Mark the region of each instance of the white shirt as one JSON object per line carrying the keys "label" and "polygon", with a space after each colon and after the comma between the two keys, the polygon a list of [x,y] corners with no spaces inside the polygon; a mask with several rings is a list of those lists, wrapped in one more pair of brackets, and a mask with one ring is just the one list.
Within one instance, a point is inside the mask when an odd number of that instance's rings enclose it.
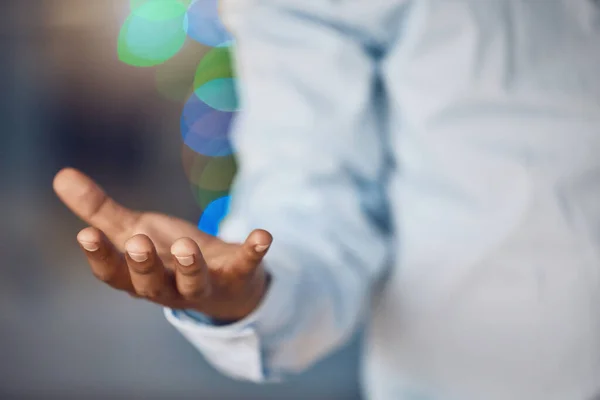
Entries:
{"label": "white shirt", "polygon": [[264,263],[274,278],[263,304],[248,318],[228,327],[213,327],[166,309],[167,317],[216,367],[233,377],[260,382],[277,379],[308,367],[344,343],[363,319],[369,321],[364,358],[365,393],[370,400],[426,398],[436,400],[589,400],[600,393],[600,8],[591,0],[231,0],[224,4],[224,20],[234,32],[242,109],[232,136],[241,168],[234,185],[232,209],[220,233],[225,240],[242,241],[253,228],[267,228],[276,239]]}

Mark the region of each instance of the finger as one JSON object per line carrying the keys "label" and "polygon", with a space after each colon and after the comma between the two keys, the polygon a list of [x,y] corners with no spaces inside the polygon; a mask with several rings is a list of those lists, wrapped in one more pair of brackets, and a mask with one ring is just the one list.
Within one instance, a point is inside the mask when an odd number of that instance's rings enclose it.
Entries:
{"label": "finger", "polygon": [[161,260],[157,255],[154,244],[146,235],[138,234],[129,239],[125,244],[127,265],[128,265],[132,283],[136,293],[141,296],[151,300],[158,301],[172,298],[175,293],[175,289]]}
{"label": "finger", "polygon": [[106,195],[104,191],[91,179],[81,172],[71,168],[65,168],[56,175],[53,184],[54,189],[59,198],[79,217],[91,225],[103,231],[113,242],[129,234],[138,218],[139,214],[120,205]]}
{"label": "finger", "polygon": [[171,248],[171,252],[175,261],[176,268],[175,273],[176,283],[177,289],[181,296],[188,300],[197,300],[208,295],[210,288],[208,269],[205,261],[199,247],[195,241],[189,238],[183,238],[174,242]]}
{"label": "finger", "polygon": [[238,248],[238,256],[239,268],[243,269],[247,272],[253,272],[265,256],[273,241],[272,235],[267,231],[258,229],[251,232],[246,241]]}
{"label": "finger", "polygon": [[133,291],[133,286],[130,277],[127,265],[122,255],[100,230],[92,227],[88,227],[79,232],[77,239],[88,260],[88,262],[94,275],[100,280],[117,289],[127,291]]}

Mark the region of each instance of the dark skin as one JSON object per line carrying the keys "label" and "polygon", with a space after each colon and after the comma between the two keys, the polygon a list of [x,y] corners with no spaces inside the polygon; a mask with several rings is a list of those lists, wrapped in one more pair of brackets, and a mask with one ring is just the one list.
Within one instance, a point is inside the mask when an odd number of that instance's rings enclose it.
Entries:
{"label": "dark skin", "polygon": [[95,276],[113,288],[170,308],[196,310],[218,320],[235,321],[244,318],[258,306],[266,291],[267,277],[261,262],[273,240],[268,232],[261,230],[251,232],[244,243],[228,243],[198,230],[196,226],[186,221],[163,214],[131,210],[119,204],[108,196],[94,181],[79,171],[68,168],[59,172],[54,179],[54,190],[67,207],[90,226],[79,232],[77,239]]}

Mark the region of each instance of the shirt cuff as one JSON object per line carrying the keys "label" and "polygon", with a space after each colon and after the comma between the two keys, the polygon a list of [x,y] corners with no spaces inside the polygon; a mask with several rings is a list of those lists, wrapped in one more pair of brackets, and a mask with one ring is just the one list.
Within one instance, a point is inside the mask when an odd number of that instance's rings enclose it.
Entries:
{"label": "shirt cuff", "polygon": [[251,327],[237,324],[222,328],[202,324],[176,310],[165,308],[165,315],[168,321],[219,371],[233,378],[260,382],[264,380],[263,368],[260,350],[259,338]]}

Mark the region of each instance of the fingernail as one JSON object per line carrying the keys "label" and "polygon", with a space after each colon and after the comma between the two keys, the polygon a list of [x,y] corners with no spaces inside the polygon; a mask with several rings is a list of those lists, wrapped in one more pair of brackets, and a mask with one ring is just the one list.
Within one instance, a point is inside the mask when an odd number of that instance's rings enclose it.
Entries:
{"label": "fingernail", "polygon": [[269,248],[269,245],[256,245],[255,247],[255,251],[259,253],[261,253],[265,251]]}
{"label": "fingernail", "polygon": [[97,251],[99,249],[99,245],[96,243],[91,242],[79,241],[80,244],[86,251],[93,252]]}
{"label": "fingernail", "polygon": [[146,253],[138,253],[128,252],[129,255],[131,259],[137,262],[143,262],[148,260],[148,254]]}
{"label": "fingernail", "polygon": [[189,266],[193,264],[194,262],[194,256],[192,255],[188,256],[175,256],[179,263],[184,266]]}

